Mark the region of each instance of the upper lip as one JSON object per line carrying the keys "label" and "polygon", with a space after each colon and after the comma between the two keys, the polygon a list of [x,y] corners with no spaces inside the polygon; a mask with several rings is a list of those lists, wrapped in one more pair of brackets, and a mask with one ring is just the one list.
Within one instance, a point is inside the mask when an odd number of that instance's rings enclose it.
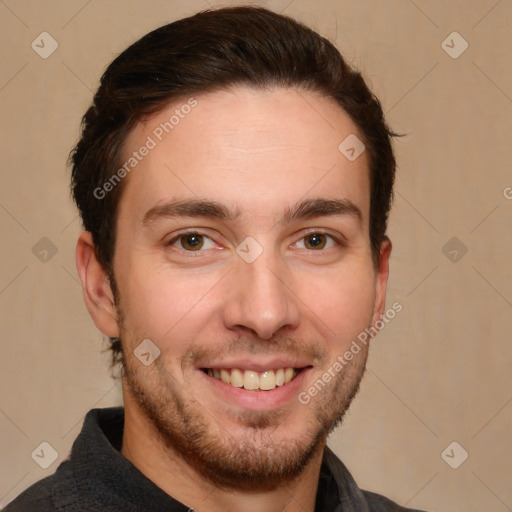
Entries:
{"label": "upper lip", "polygon": [[253,358],[233,359],[231,360],[215,361],[199,365],[199,368],[214,369],[233,369],[233,368],[259,372],[270,370],[276,370],[284,368],[303,368],[312,365],[308,362],[303,360],[292,359],[288,357],[284,357],[269,359],[265,361]]}

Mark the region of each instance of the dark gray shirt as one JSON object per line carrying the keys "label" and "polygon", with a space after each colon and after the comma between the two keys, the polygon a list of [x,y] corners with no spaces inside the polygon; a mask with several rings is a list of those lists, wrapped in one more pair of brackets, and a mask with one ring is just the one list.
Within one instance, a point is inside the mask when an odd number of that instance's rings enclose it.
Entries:
{"label": "dark gray shirt", "polygon": [[[75,441],[69,458],[61,463],[54,474],[33,484],[5,508],[4,512],[178,512],[188,512],[189,508],[167,494],[146,477],[120,453],[124,423],[124,409],[118,408],[92,409],[86,416],[81,432]],[[315,512],[415,512],[400,506],[380,495],[360,490],[346,468],[330,449],[326,448],[322,464],[316,501]]]}

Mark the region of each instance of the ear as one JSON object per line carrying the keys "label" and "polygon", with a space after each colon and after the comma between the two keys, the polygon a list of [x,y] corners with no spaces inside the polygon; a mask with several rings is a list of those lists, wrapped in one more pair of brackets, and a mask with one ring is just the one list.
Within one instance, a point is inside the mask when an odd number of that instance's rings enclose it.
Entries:
{"label": "ear", "polygon": [[119,332],[117,317],[117,311],[114,302],[114,298],[107,273],[96,257],[95,246],[91,232],[85,231],[80,236],[77,243],[76,252],[76,264],[82,285],[84,300],[87,308],[97,328],[105,335],[111,337],[119,337]]}
{"label": "ear", "polygon": [[386,236],[381,245],[379,255],[378,267],[376,270],[376,291],[374,308],[372,322],[373,326],[377,320],[381,320],[382,315],[384,314],[386,299],[387,284],[389,273],[389,262],[392,246],[391,241]]}

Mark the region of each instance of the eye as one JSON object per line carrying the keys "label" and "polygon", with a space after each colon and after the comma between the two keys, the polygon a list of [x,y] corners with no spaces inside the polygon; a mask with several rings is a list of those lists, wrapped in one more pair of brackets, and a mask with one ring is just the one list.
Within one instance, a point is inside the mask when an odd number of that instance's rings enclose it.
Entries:
{"label": "eye", "polygon": [[336,245],[336,241],[332,236],[322,233],[312,232],[305,236],[297,242],[297,247],[302,249],[302,248],[319,251],[319,250],[328,249]]}
{"label": "eye", "polygon": [[198,251],[202,249],[211,249],[215,247],[215,244],[212,239],[205,235],[195,232],[190,232],[182,234],[170,241],[168,245],[177,247],[186,251]]}

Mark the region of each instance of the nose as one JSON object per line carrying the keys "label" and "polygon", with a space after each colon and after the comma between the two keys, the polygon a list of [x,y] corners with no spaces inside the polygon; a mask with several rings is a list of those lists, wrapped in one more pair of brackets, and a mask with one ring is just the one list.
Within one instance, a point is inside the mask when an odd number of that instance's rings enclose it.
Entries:
{"label": "nose", "polygon": [[265,252],[256,261],[249,263],[239,260],[234,271],[230,273],[230,280],[228,284],[227,300],[224,306],[223,318],[225,327],[231,330],[245,331],[249,330],[253,335],[265,340],[269,340],[280,330],[286,328],[293,329],[297,328],[299,321],[299,300],[293,292],[291,275],[286,269],[284,264],[280,264],[268,257],[264,257]]}

